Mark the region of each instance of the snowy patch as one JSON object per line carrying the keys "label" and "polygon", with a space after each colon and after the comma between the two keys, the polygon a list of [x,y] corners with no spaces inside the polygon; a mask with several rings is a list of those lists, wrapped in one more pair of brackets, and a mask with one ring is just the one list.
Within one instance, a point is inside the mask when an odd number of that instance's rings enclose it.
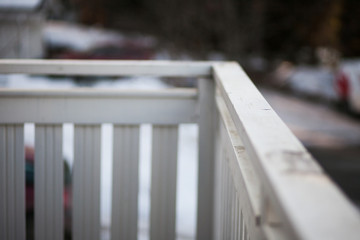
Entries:
{"label": "snowy patch", "polygon": [[48,46],[53,47],[59,47],[66,48],[77,51],[86,51],[92,48],[103,45],[116,44],[121,44],[130,40],[135,43],[139,44],[143,46],[154,46],[156,43],[155,39],[149,36],[126,36],[117,32],[103,29],[99,28],[89,27],[73,24],[69,24],[62,22],[47,22],[43,30],[43,35],[44,41]]}

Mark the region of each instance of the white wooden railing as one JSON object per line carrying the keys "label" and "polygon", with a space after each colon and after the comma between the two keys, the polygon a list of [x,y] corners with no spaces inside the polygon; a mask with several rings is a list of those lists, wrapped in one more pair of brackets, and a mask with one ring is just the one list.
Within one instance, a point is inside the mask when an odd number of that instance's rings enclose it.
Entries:
{"label": "white wooden railing", "polygon": [[63,239],[63,204],[62,123],[74,123],[73,212],[73,239],[100,239],[100,126],[104,123],[114,124],[113,144],[113,174],[111,239],[137,239],[138,194],[139,124],[149,123],[153,126],[150,234],[151,239],[175,239],[177,150],[178,125],[182,123],[197,123],[199,128],[197,239],[360,239],[360,217],[358,211],[331,181],[267,103],[237,63],[199,62],[96,61],[5,60],[0,60],[0,74],[23,73],[28,74],[121,76],[138,75],[193,77],[198,78],[198,89],[169,89],[153,91],[93,90],[42,91],[38,90],[0,90],[0,239],[25,239],[24,148],[24,123],[35,123],[35,239]]}

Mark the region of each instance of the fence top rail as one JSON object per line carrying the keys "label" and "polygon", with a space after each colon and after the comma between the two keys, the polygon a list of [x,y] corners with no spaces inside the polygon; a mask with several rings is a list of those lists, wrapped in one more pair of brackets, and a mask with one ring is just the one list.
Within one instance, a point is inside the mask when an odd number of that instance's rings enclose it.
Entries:
{"label": "fence top rail", "polygon": [[170,88],[151,90],[153,89],[148,90],[116,89],[105,89],[83,88],[76,88],[74,89],[59,90],[57,89],[0,89],[0,98],[67,98],[112,98],[141,99],[143,98],[150,99],[154,98],[159,99],[195,99],[198,93],[197,89],[191,88]]}
{"label": "fence top rail", "polygon": [[[268,198],[272,206],[272,211],[276,211],[275,225],[285,231],[285,236],[295,239],[358,239],[360,235],[360,215],[355,207],[329,178],[317,163],[274,111],[239,65],[234,63],[227,63],[214,65],[214,78],[234,122],[238,133],[243,141],[246,150],[250,157],[261,183],[264,197]],[[269,218],[267,206],[263,206],[261,220],[266,225]]]}
{"label": "fence top rail", "polygon": [[216,62],[171,61],[144,61],[106,60],[53,60],[23,59],[19,60],[11,59],[2,59],[0,62],[0,74],[11,74],[15,73],[22,74],[33,74],[64,75],[100,76],[137,76],[142,75],[164,77],[210,77],[212,73],[212,65]]}
{"label": "fence top rail", "polygon": [[82,90],[53,90],[46,92],[43,90],[0,90],[0,124],[34,123],[41,124],[60,124],[65,123],[88,124],[101,124],[105,123],[122,124],[140,124],[144,123],[159,124],[169,124],[196,123],[197,119],[197,89],[169,89],[142,91],[134,90],[121,90],[117,91],[113,90],[91,89]]}

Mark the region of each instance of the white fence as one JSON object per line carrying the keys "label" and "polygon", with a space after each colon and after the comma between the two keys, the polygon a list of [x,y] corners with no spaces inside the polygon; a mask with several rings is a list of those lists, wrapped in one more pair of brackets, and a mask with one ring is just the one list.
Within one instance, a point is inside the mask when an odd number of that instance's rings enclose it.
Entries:
{"label": "white fence", "polygon": [[267,103],[237,63],[191,62],[109,61],[0,60],[0,74],[13,73],[67,75],[106,75],[118,76],[141,75],[187,77],[198,77],[198,89],[169,89],[153,91],[95,90],[42,91],[38,90],[0,90],[0,239],[25,239],[24,123],[35,123],[35,239],[63,239],[63,204],[62,123],[74,123],[73,216],[72,221],[73,239],[100,239],[100,125],[104,123],[114,124],[112,212],[111,239],[137,239],[139,167],[139,124],[149,123],[153,126],[150,239],[175,239],[177,150],[178,125],[182,123],[197,123],[199,127],[197,230],[197,239],[360,239],[360,216],[356,209],[331,181]]}

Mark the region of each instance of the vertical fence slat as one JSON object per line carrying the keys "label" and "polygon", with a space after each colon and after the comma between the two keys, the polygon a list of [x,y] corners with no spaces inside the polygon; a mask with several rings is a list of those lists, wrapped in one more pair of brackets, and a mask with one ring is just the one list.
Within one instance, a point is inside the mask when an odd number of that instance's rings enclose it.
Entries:
{"label": "vertical fence slat", "polygon": [[[221,162],[221,187],[222,191],[221,196],[221,220],[221,239],[225,239],[226,227],[225,223],[226,223],[225,213],[226,211],[225,206],[226,208],[226,193],[225,174],[225,163],[224,159],[222,159]],[[225,157],[225,154],[223,154],[223,158]]]}
{"label": "vertical fence slat", "polygon": [[225,232],[225,239],[229,239],[229,231],[230,233],[229,222],[230,206],[230,196],[229,198],[230,190],[230,181],[228,165],[228,154],[226,154],[226,160],[224,161],[225,165],[226,173],[225,171],[225,176],[226,180],[225,181],[226,187],[225,185],[226,191],[226,200],[225,217],[226,215],[225,224],[226,225]]}
{"label": "vertical fence slat", "polygon": [[72,226],[72,234],[74,240],[79,240],[83,239],[83,203],[84,199],[83,198],[84,187],[83,178],[84,173],[83,164],[84,158],[83,154],[84,152],[83,148],[84,134],[84,127],[80,126],[75,126],[74,133],[74,152],[73,175],[73,206],[72,213],[73,211]]}
{"label": "vertical fence slat", "polygon": [[[51,126],[45,126],[45,160],[43,164],[45,165],[45,170],[44,175],[45,179],[45,186],[43,194],[45,194],[45,206],[40,206],[37,208],[44,207],[45,209],[45,239],[50,239],[54,238],[54,219],[55,217],[53,213],[54,207],[54,177],[53,179],[54,173],[54,144],[54,137],[53,130]],[[35,154],[35,159],[36,157],[36,152]],[[36,163],[36,158],[35,160],[35,165]]]}
{"label": "vertical fence slat", "polygon": [[45,131],[45,127],[36,125],[35,130],[35,170],[35,176],[34,174],[35,185],[35,238],[41,240],[46,238],[45,234],[46,224],[45,214],[46,212],[45,187],[46,182],[45,175],[45,165],[46,161],[45,156],[46,146]]}
{"label": "vertical fence slat", "polygon": [[133,240],[137,238],[138,201],[139,167],[138,168],[139,160],[139,125],[114,125],[113,158],[113,163],[112,208],[112,216],[111,239],[116,240]]}
{"label": "vertical fence slat", "polygon": [[83,216],[83,233],[84,239],[90,239],[92,234],[91,230],[92,214],[93,209],[92,208],[92,188],[91,190],[92,184],[92,176],[91,172],[92,168],[92,135],[91,128],[87,125],[84,130],[83,149],[83,156],[84,156],[82,168],[84,169],[83,182],[84,194],[82,203],[84,207]]}
{"label": "vertical fence slat", "polygon": [[100,220],[100,202],[101,194],[100,196],[101,188],[101,183],[100,185],[101,177],[100,175],[101,171],[101,161],[100,163],[101,155],[101,126],[94,126],[92,132],[93,130],[93,147],[92,145],[93,152],[92,156],[93,166],[92,170],[91,179],[93,183],[92,187],[93,211],[93,217],[92,226],[91,230],[93,235],[91,239],[96,240],[100,239],[100,229],[101,225]]}
{"label": "vertical fence slat", "polygon": [[4,194],[0,194],[0,239],[6,239],[7,237],[7,200],[6,202],[7,195],[4,193],[7,193],[6,188],[7,184],[7,180],[6,173],[7,172],[6,165],[7,161],[6,160],[6,128],[4,125],[0,125],[0,192]]}
{"label": "vertical fence slat", "polygon": [[100,153],[100,138],[101,132],[100,125],[75,125],[74,140],[74,153],[73,184],[73,240],[80,240],[84,239],[88,240],[98,240],[100,237]]}
{"label": "vertical fence slat", "polygon": [[0,239],[8,239],[25,240],[25,168],[24,145],[24,134],[23,125],[2,125],[0,128],[0,181],[0,187],[1,192],[0,201]]}
{"label": "vertical fence slat", "polygon": [[41,240],[50,239],[54,239],[58,240],[63,239],[63,169],[62,144],[62,125],[36,125],[35,128],[35,238]]}
{"label": "vertical fence slat", "polygon": [[[231,174],[230,180],[230,218],[229,216],[230,222],[229,226],[230,230],[230,239],[234,239],[234,206],[234,195],[235,189],[233,185],[233,177]],[[231,171],[229,172],[231,173]]]}
{"label": "vertical fence slat", "polygon": [[248,240],[248,232],[247,227],[248,226],[244,225],[244,240]]}
{"label": "vertical fence slat", "polygon": [[241,210],[240,219],[240,239],[243,240],[244,238],[244,216],[242,211]]}
{"label": "vertical fence slat", "polygon": [[223,150],[222,145],[221,126],[218,121],[217,124],[216,133],[215,142],[216,140],[215,148],[216,152],[215,165],[214,172],[215,170],[215,181],[214,185],[215,189],[215,197],[214,202],[215,200],[214,209],[214,239],[217,240],[221,240],[222,220],[222,174]]}
{"label": "vertical fence slat", "polygon": [[64,167],[62,149],[62,138],[63,140],[62,131],[62,125],[57,125],[53,127],[54,135],[54,158],[53,156],[54,162],[54,192],[54,228],[55,226],[53,240],[64,240],[64,231],[63,227],[64,221],[64,211],[63,207],[64,205],[63,201],[64,183]]}
{"label": "vertical fence slat", "polygon": [[25,239],[25,169],[24,146],[24,140],[23,125],[2,125],[0,128],[0,185],[1,194],[0,199],[0,239]]}
{"label": "vertical fence slat", "polygon": [[236,193],[235,187],[233,181],[233,179],[232,178],[231,183],[232,187],[231,188],[231,221],[231,239],[235,240],[236,224],[236,217],[235,219],[236,209],[235,201]]}
{"label": "vertical fence slat", "polygon": [[[222,161],[222,187],[223,191],[222,196],[222,239],[226,239],[226,203],[226,170],[225,166],[226,167],[224,159]],[[225,158],[225,155],[224,156]]]}
{"label": "vertical fence slat", "polygon": [[15,140],[14,127],[12,126],[8,126],[7,129],[7,177],[8,181],[7,190],[7,206],[8,234],[8,238],[11,239],[15,239],[15,231],[16,227],[15,218],[15,177],[16,179],[15,172],[15,161],[14,150],[15,146],[14,141]]}
{"label": "vertical fence slat", "polygon": [[239,203],[239,197],[237,193],[236,198],[236,238],[234,239],[239,240],[240,240],[240,211],[241,211]]}
{"label": "vertical fence slat", "polygon": [[233,240],[233,215],[234,211],[233,206],[233,199],[234,191],[232,181],[232,175],[230,178],[229,187],[230,191],[229,198],[230,205],[229,203],[229,239]]}
{"label": "vertical fence slat", "polygon": [[226,153],[224,160],[223,159],[224,165],[224,239],[227,239],[228,233],[228,197],[228,168],[226,160],[227,155]]}
{"label": "vertical fence slat", "polygon": [[177,154],[178,132],[178,126],[173,125],[171,126],[153,126],[152,165],[151,190],[151,211],[150,234],[150,239],[155,240],[168,240],[175,239],[176,201],[176,191],[177,169]]}
{"label": "vertical fence slat", "polygon": [[16,125],[15,128],[15,154],[14,152],[15,158],[15,192],[16,190],[15,196],[16,200],[15,207],[16,218],[15,216],[16,232],[15,234],[17,239],[21,240],[25,239],[25,233],[26,229],[25,220],[25,167],[24,144],[24,125]]}

